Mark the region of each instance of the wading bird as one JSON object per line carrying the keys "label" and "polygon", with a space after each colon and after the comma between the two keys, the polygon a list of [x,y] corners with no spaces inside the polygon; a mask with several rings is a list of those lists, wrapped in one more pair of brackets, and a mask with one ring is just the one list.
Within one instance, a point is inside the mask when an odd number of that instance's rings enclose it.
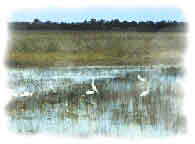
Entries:
{"label": "wading bird", "polygon": [[28,96],[32,96],[34,94],[30,92],[17,93],[17,92],[13,90],[8,88],[8,89],[5,90],[9,93],[8,94],[14,97],[18,97],[19,96],[23,97]]}
{"label": "wading bird", "polygon": [[97,87],[96,87],[94,82],[94,78],[92,78],[92,84],[91,82],[92,90],[88,90],[86,91],[86,95],[91,95],[97,93],[98,93]]}
{"label": "wading bird", "polygon": [[143,96],[147,96],[149,94],[150,90],[149,86],[146,80],[139,75],[137,75],[137,78],[142,82],[144,83],[142,84],[145,88],[146,86],[146,90],[141,93],[140,96],[142,97]]}
{"label": "wading bird", "polygon": [[147,86],[147,89],[140,94],[141,98],[143,96],[145,96],[149,94],[149,90],[150,90],[149,86]]}
{"label": "wading bird", "polygon": [[147,81],[139,75],[137,75],[137,77],[140,81],[145,82]]}
{"label": "wading bird", "polygon": [[32,96],[33,93],[29,92],[24,92],[19,96]]}
{"label": "wading bird", "polygon": [[94,78],[92,78],[92,80],[91,84],[92,90],[87,90],[84,95],[83,93],[81,96],[82,99],[84,99],[86,104],[95,105],[96,103],[90,100],[90,102],[87,96],[88,95],[95,95],[93,94],[98,93],[98,90],[94,83]]}

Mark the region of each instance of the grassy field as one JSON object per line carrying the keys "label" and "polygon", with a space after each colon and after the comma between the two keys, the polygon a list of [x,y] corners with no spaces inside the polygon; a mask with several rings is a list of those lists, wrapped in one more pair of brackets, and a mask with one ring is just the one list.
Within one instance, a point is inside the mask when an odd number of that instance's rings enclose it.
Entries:
{"label": "grassy field", "polygon": [[10,67],[29,67],[36,66],[40,67],[55,66],[63,66],[86,65],[128,65],[132,64],[137,65],[160,64],[177,64],[181,62],[185,46],[185,33],[173,32],[146,33],[126,32],[67,32],[53,31],[49,32],[39,31],[34,32],[30,31],[24,32],[10,32],[9,35],[8,47],[6,56],[5,61],[6,65]]}

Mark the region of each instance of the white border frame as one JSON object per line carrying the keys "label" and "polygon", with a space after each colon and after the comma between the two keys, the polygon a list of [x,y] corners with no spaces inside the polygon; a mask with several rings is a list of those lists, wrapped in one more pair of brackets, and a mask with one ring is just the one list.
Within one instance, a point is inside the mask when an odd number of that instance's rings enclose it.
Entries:
{"label": "white border frame", "polygon": [[[1,89],[0,108],[0,137],[1,143],[18,143],[22,144],[47,143],[47,144],[54,143],[85,143],[83,144],[90,143],[130,143],[128,142],[135,143],[153,144],[160,143],[164,144],[183,143],[193,140],[194,122],[194,103],[193,88],[194,73],[193,60],[195,48],[193,48],[194,44],[193,35],[193,26],[195,22],[193,17],[194,7],[193,3],[189,1],[167,0],[139,0],[135,2],[126,0],[73,0],[69,1],[63,0],[54,1],[46,0],[19,0],[15,1],[7,0],[1,4],[0,9],[0,30],[1,28],[0,37],[1,49],[0,55],[1,59],[0,72],[0,85]],[[40,135],[30,136],[25,136],[16,134],[8,131],[7,126],[7,118],[5,114],[4,107],[8,103],[9,97],[7,91],[6,92],[7,73],[3,63],[7,42],[8,37],[7,30],[7,18],[11,11],[15,9],[22,8],[36,8],[59,7],[63,7],[67,8],[69,7],[73,8],[93,6],[112,6],[110,5],[117,6],[175,6],[182,9],[189,23],[188,41],[187,43],[188,47],[185,53],[185,65],[186,71],[184,87],[185,88],[184,107],[184,112],[187,116],[188,129],[186,135],[174,137],[158,139],[154,139],[134,140],[118,138],[100,137],[92,137],[85,139],[81,138],[69,137],[60,137]]]}

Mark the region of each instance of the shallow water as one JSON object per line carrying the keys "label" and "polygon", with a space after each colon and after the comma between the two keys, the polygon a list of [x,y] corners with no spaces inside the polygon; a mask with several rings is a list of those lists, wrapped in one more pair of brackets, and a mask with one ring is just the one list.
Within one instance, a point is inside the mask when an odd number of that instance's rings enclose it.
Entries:
{"label": "shallow water", "polygon": [[[55,135],[82,136],[92,136],[96,135],[113,136],[121,136],[133,138],[148,137],[161,137],[182,134],[185,132],[185,118],[182,113],[182,109],[183,93],[179,83],[182,79],[183,75],[180,71],[170,70],[171,66],[165,66],[139,67],[135,66],[105,67],[98,66],[94,67],[77,67],[61,68],[35,69],[10,69],[8,73],[9,81],[9,86],[13,93],[14,97],[7,106],[7,110],[9,118],[9,129],[18,133],[25,134],[45,133]],[[88,96],[85,91],[92,90],[92,78],[99,92]],[[33,96],[20,96],[25,92],[30,92]],[[146,82],[141,81],[137,78],[137,74],[144,78]],[[140,95],[148,89],[148,95],[141,97]]]}

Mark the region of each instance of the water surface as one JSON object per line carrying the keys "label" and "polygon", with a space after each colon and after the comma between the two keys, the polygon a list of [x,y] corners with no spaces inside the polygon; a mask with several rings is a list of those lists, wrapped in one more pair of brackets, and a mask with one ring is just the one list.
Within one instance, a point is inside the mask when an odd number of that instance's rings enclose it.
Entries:
{"label": "water surface", "polygon": [[[183,93],[179,82],[182,82],[183,74],[178,67],[160,65],[162,66],[111,66],[71,67],[65,68],[23,69],[10,69],[8,73],[9,81],[9,86],[12,91],[13,98],[7,106],[7,110],[9,118],[9,129],[21,134],[30,134],[45,133],[54,135],[77,136],[95,136],[99,135],[108,136],[120,136],[133,138],[148,137],[161,137],[182,134],[185,132],[185,118],[182,112]],[[98,92],[87,96],[86,91],[93,91],[91,84],[93,79]],[[149,88],[149,93],[144,97],[139,96]],[[140,81],[137,77],[139,74],[146,82]],[[28,92],[33,96],[21,96]]]}

